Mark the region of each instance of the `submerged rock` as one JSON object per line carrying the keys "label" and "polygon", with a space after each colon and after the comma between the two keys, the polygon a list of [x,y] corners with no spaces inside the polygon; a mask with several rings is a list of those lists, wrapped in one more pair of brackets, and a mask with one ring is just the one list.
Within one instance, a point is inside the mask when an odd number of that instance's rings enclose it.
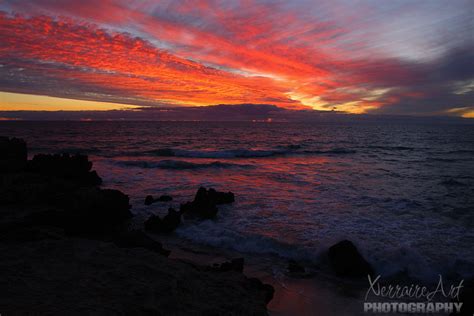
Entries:
{"label": "submerged rock", "polygon": [[172,201],[172,197],[168,195],[162,195],[156,200],[162,202],[167,202]]}
{"label": "submerged rock", "polygon": [[22,170],[26,167],[27,161],[27,147],[25,141],[21,139],[16,138],[0,137],[0,173],[11,172],[17,172]]}
{"label": "submerged rock", "polygon": [[212,188],[208,190],[204,187],[200,187],[197,192],[193,201],[181,205],[180,209],[181,213],[183,213],[187,215],[199,217],[203,219],[210,219],[214,218],[217,214],[218,210],[217,205],[220,204],[232,203],[235,200],[233,192],[219,192]]}
{"label": "submerged rock", "polygon": [[331,265],[337,274],[341,276],[358,277],[370,275],[373,275],[373,269],[369,263],[363,258],[355,246],[352,242],[347,240],[344,240],[330,247],[328,254]]}
{"label": "submerged rock", "polygon": [[145,199],[145,205],[150,205],[154,203],[155,202],[167,202],[172,201],[172,197],[168,195],[161,195],[159,198],[155,199],[154,199],[152,195],[147,195]]}

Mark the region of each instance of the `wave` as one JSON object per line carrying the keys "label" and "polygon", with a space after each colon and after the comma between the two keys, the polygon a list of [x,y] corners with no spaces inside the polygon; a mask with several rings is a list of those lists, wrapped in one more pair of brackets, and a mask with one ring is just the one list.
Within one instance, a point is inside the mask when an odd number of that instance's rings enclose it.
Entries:
{"label": "wave", "polygon": [[204,221],[199,223],[194,223],[190,225],[181,227],[177,229],[176,233],[180,236],[198,243],[215,247],[220,248],[233,250],[244,253],[275,255],[285,258],[291,259],[317,261],[318,254],[309,251],[297,246],[280,242],[272,238],[254,234],[243,234],[224,227],[212,221]]}
{"label": "wave", "polygon": [[240,149],[218,150],[189,150],[168,148],[164,148],[155,150],[147,151],[141,154],[163,157],[203,158],[213,158],[217,159],[236,158],[255,158],[270,157],[292,155],[323,154],[352,154],[357,152],[355,150],[348,148],[335,148],[324,150],[308,150],[300,151],[301,146],[297,145],[290,145],[283,148],[265,149]]}
{"label": "wave", "polygon": [[412,147],[400,146],[385,146],[373,145],[369,145],[371,146],[367,146],[367,148],[372,149],[377,149],[393,151],[412,151],[416,149]]}
{"label": "wave", "polygon": [[451,158],[433,157],[429,157],[424,161],[429,162],[434,162],[449,163],[460,162],[465,161],[470,159]]}
{"label": "wave", "polygon": [[447,152],[447,154],[467,154],[471,155],[474,154],[474,150],[462,149],[458,150],[455,150]]}
{"label": "wave", "polygon": [[334,149],[322,150],[308,150],[304,151],[304,153],[309,154],[353,154],[357,153],[357,151],[352,149],[346,148],[332,148]]}
{"label": "wave", "polygon": [[174,157],[199,158],[245,158],[264,157],[268,157],[287,154],[292,151],[286,149],[266,150],[249,150],[245,149],[223,150],[189,150],[177,149],[165,148],[156,150],[148,151],[145,153],[153,156]]}
{"label": "wave", "polygon": [[[331,271],[328,265],[328,260],[325,255],[330,246],[345,238],[341,237],[337,239],[332,238],[320,241],[316,247],[290,244],[262,235],[242,233],[222,226],[223,223],[216,223],[212,221],[205,221],[183,226],[176,231],[177,235],[197,243],[223,249],[231,250],[243,253],[270,255],[275,255],[282,258],[308,262]],[[365,241],[353,240],[360,252],[373,266],[376,272],[384,277],[396,277],[404,274],[411,278],[431,282],[436,282],[440,273],[446,276],[454,276],[473,277],[472,269],[474,263],[467,258],[449,258],[452,260],[429,260],[422,252],[411,246],[402,244],[392,247],[385,245],[370,245]]]}
{"label": "wave", "polygon": [[444,181],[440,182],[441,185],[450,186],[467,186],[467,184],[463,182],[461,182],[452,178],[448,178],[450,179],[442,180]]}
{"label": "wave", "polygon": [[85,154],[89,155],[101,153],[102,151],[101,149],[92,147],[62,147],[58,148],[52,147],[29,147],[28,149],[30,153],[34,154],[39,153],[43,153],[48,152],[60,154],[65,153],[74,154],[78,153],[79,154]]}
{"label": "wave", "polygon": [[192,169],[215,168],[253,168],[252,165],[241,164],[225,163],[218,161],[211,162],[207,163],[194,163],[186,161],[178,160],[162,160],[157,162],[141,161],[120,161],[117,163],[123,166],[138,167],[148,169],[156,168],[161,169],[173,169],[177,170]]}

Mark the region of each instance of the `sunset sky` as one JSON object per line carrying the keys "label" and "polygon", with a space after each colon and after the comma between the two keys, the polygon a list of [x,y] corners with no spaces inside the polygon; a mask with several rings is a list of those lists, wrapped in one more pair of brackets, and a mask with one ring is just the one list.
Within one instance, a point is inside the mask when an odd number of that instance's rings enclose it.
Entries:
{"label": "sunset sky", "polygon": [[40,0],[36,1],[0,0],[0,111],[31,110],[104,110],[117,109],[132,110],[143,107],[196,106],[245,103],[270,104],[292,109],[334,110],[355,113],[474,116],[474,0],[437,1],[433,0],[405,1],[371,0],[277,1],[156,1],[93,0],[71,1]]}

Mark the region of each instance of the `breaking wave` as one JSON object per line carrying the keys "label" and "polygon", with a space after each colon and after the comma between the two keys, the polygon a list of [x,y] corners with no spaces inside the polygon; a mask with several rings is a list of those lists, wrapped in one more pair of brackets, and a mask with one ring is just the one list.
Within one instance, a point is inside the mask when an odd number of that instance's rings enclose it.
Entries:
{"label": "breaking wave", "polygon": [[138,167],[148,169],[158,168],[159,169],[172,169],[176,170],[193,169],[216,168],[253,168],[253,166],[244,164],[240,164],[226,163],[218,161],[215,161],[207,163],[194,163],[186,161],[180,160],[163,160],[155,162],[145,161],[139,161],[120,161],[117,163],[123,166]]}
{"label": "breaking wave", "polygon": [[[204,221],[199,223],[181,227],[176,231],[179,236],[204,245],[232,250],[244,253],[275,255],[282,258],[300,260],[326,266],[328,263],[325,255],[330,246],[345,238],[322,240],[316,248],[282,242],[272,238],[260,235],[239,232],[212,221]],[[439,273],[450,275],[458,274],[465,277],[473,277],[472,268],[474,263],[466,259],[452,258],[441,263],[427,259],[418,249],[408,245],[389,246],[377,247],[377,252],[364,242],[353,240],[361,253],[372,265],[377,273],[385,277],[396,276],[402,273],[413,278],[430,282],[436,281]]]}
{"label": "breaking wave", "polygon": [[289,145],[284,148],[264,149],[240,149],[218,150],[190,150],[166,148],[148,151],[140,154],[162,157],[172,157],[195,158],[212,158],[216,159],[241,158],[256,158],[280,156],[293,155],[304,155],[313,154],[317,155],[324,154],[352,154],[357,152],[355,150],[347,148],[335,148],[320,150],[299,150],[301,147],[297,145]]}

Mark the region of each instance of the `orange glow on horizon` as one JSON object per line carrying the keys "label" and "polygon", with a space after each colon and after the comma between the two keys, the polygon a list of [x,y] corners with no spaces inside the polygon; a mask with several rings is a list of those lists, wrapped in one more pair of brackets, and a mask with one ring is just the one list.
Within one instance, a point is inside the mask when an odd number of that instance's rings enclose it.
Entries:
{"label": "orange glow on horizon", "polygon": [[132,110],[138,108],[138,106],[104,102],[83,100],[79,100],[45,96],[24,94],[14,93],[0,92],[0,111],[95,111],[118,110]]}

